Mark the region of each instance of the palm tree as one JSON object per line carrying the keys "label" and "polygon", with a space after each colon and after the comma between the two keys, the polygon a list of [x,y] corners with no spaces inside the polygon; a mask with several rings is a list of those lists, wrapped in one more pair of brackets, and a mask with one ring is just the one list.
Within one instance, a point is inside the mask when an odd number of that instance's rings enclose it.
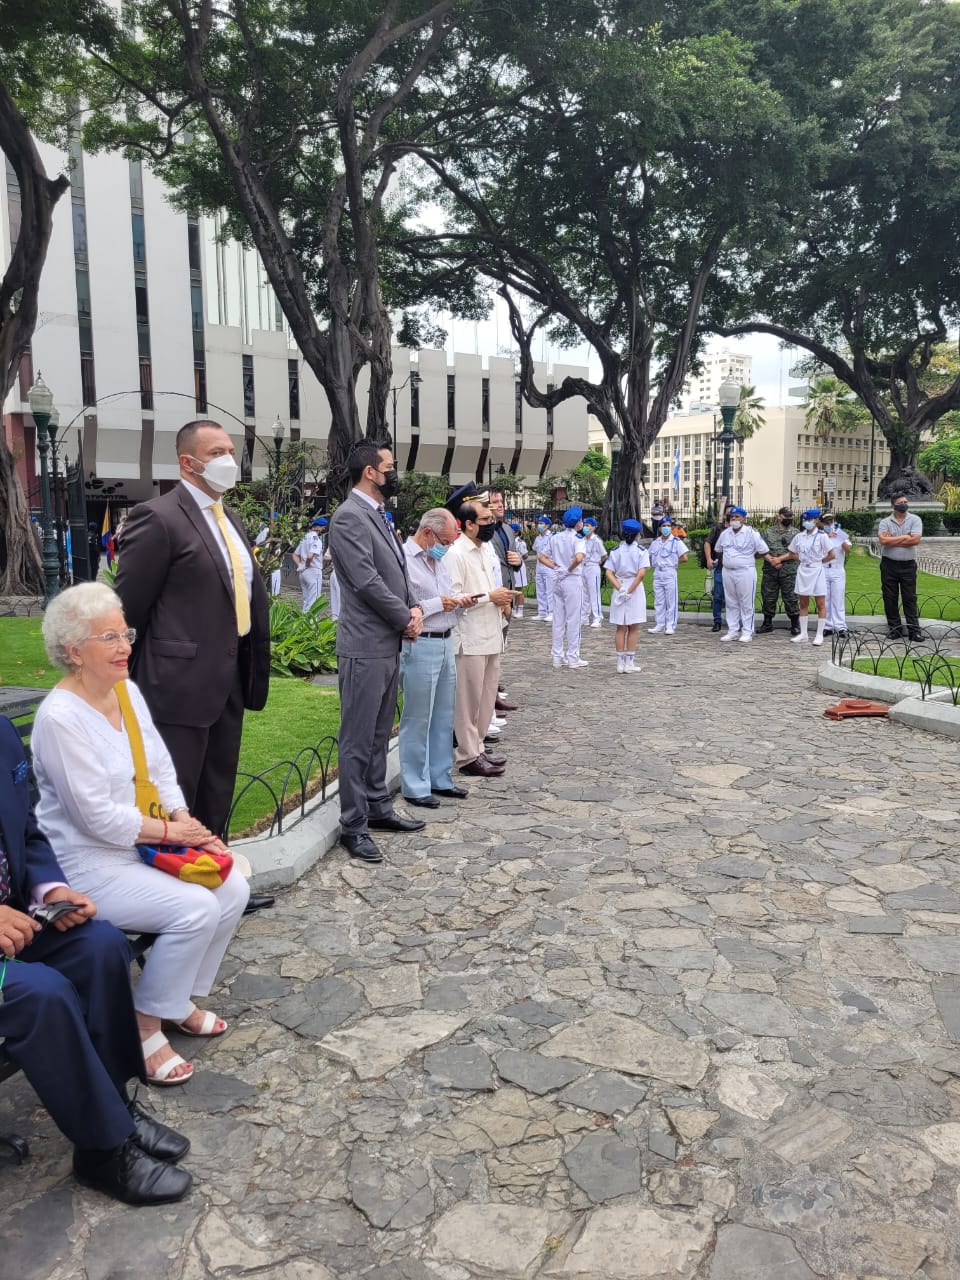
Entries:
{"label": "palm tree", "polygon": [[740,397],[734,418],[733,429],[735,436],[740,440],[751,438],[764,422],[763,410],[764,406],[764,398],[755,395],[756,387],[741,385],[740,390]]}
{"label": "palm tree", "polygon": [[815,379],[809,386],[806,403],[805,426],[821,439],[838,431],[852,431],[866,419],[867,411],[865,407],[846,385],[833,376],[823,376]]}

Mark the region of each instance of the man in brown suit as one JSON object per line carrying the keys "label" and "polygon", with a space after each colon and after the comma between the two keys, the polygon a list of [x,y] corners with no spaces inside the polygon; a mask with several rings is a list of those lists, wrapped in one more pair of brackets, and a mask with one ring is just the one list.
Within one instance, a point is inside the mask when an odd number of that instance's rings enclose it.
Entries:
{"label": "man in brown suit", "polygon": [[220,499],[237,480],[235,450],[229,434],[217,422],[203,420],[187,423],[178,433],[176,443],[182,482],[172,491],[134,508],[125,522],[116,584],[128,623],[138,631],[130,668],[172,757],[189,809],[209,829],[223,834],[232,801],[238,762],[244,709],[262,710],[268,695],[270,662],[269,601],[241,524]]}

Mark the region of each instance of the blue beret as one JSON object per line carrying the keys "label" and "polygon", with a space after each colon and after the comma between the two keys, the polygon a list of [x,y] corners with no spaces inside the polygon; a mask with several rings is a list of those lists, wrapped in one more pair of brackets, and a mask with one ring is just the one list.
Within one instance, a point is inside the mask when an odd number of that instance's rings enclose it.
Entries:
{"label": "blue beret", "polygon": [[672,528],[672,521],[669,519],[663,519],[660,523],[660,528]]}
{"label": "blue beret", "polygon": [[590,517],[586,517],[583,522],[585,525],[589,525],[594,528],[597,528],[597,522],[594,518]]}
{"label": "blue beret", "polygon": [[520,523],[515,520],[509,522],[509,527],[516,532],[520,531],[521,527]]}
{"label": "blue beret", "polygon": [[818,508],[811,508],[802,512],[802,519],[819,519],[821,515],[821,510]]}
{"label": "blue beret", "polygon": [[575,506],[570,508],[563,513],[563,523],[565,527],[569,528],[573,527],[582,520],[583,513],[581,508]]}
{"label": "blue beret", "polygon": [[325,517],[318,517],[311,522],[311,527],[328,527],[328,522]]}
{"label": "blue beret", "polygon": [[626,519],[621,522],[621,529],[625,532],[642,532],[642,524],[638,521],[634,519]]}
{"label": "blue beret", "polygon": [[394,522],[394,518],[391,512],[388,511],[384,513],[387,521],[392,523]]}
{"label": "blue beret", "polygon": [[548,526],[552,526],[552,521],[550,517],[545,514],[542,515],[537,518],[537,523],[542,523]]}
{"label": "blue beret", "polygon": [[747,511],[740,506],[731,508],[730,513],[732,515],[739,516],[743,518],[747,518]]}

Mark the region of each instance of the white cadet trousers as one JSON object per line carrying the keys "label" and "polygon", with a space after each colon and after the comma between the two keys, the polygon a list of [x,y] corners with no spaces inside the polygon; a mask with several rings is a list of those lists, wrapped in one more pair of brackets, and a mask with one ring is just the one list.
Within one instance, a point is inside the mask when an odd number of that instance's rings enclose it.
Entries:
{"label": "white cadet trousers", "polygon": [[322,565],[316,567],[310,566],[298,574],[303,597],[303,611],[306,612],[316,601],[322,593]]}
{"label": "white cadet trousers", "polygon": [[[559,571],[554,581],[552,635],[552,656],[554,660],[578,661],[580,654],[582,594],[583,590],[581,575]],[[564,643],[567,649],[564,655]]]}
{"label": "white cadet trousers", "polygon": [[156,933],[157,937],[148,953],[134,996],[138,1012],[181,1022],[186,1016],[191,997],[209,994],[226,950],[240,920],[250,892],[247,881],[236,868],[216,891],[177,879],[142,863],[132,861],[72,878],[72,886],[89,895],[97,905],[99,916],[124,931]]}
{"label": "white cadet trousers", "polygon": [[655,571],[653,588],[654,604],[655,626],[670,631],[676,630],[678,615],[678,580],[676,570],[658,567]]}
{"label": "white cadet trousers", "polygon": [[845,605],[845,588],[846,580],[845,573],[826,576],[826,627],[834,631],[846,630]]}
{"label": "white cadet trousers", "polygon": [[583,622],[587,622],[591,617],[602,621],[601,591],[601,570],[599,565],[591,564],[583,566],[582,579],[583,587],[581,616]]}
{"label": "white cadet trousers", "polygon": [[553,613],[554,579],[555,571],[538,562],[536,570],[536,593],[539,617],[543,618]]}
{"label": "white cadet trousers", "polygon": [[329,578],[329,583],[328,587],[329,595],[329,605],[331,617],[334,620],[339,619],[341,594],[337,577],[335,571],[331,571]]}
{"label": "white cadet trousers", "polygon": [[752,636],[754,632],[755,602],[757,575],[755,565],[738,568],[728,568],[725,563],[722,572],[728,629],[732,634],[740,630],[746,635]]}

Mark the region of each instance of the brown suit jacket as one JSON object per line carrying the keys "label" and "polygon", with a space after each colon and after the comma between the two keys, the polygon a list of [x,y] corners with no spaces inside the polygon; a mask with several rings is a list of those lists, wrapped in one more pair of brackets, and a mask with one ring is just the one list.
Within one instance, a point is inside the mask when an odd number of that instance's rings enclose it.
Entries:
{"label": "brown suit jacket", "polygon": [[[182,483],[173,491],[133,508],[124,525],[116,584],[128,623],[139,632],[131,662],[131,672],[157,723],[207,727],[215,723],[223,712],[239,666],[246,709],[259,710],[265,705],[269,686],[270,658],[269,600],[259,572],[254,566],[250,633],[242,639],[237,636],[233,588],[227,564],[203,514]],[[225,507],[228,518],[247,541],[236,515]]]}

